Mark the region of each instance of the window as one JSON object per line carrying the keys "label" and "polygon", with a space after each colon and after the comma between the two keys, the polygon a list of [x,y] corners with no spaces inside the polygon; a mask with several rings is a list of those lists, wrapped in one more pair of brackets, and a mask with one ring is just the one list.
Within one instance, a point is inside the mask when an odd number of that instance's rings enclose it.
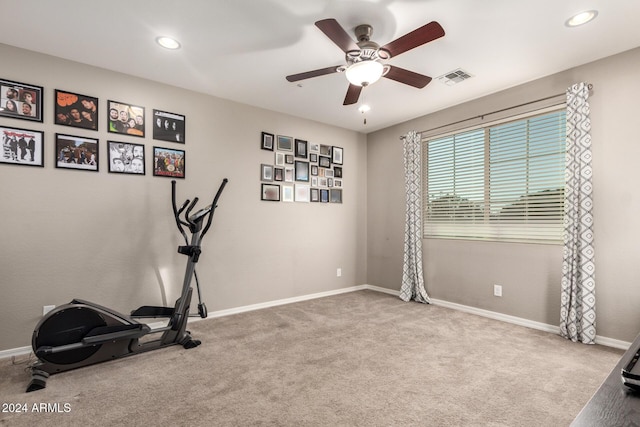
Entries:
{"label": "window", "polygon": [[501,122],[423,140],[424,206],[424,237],[428,237],[547,243],[561,243],[563,238],[563,216],[566,124],[565,109],[559,110],[541,113],[514,120]]}

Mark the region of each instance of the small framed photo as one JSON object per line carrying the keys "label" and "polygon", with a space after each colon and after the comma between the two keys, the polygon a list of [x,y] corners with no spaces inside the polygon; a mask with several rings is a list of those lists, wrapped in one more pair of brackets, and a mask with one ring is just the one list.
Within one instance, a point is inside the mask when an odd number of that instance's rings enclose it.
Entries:
{"label": "small framed photo", "polygon": [[284,153],[276,152],[275,155],[275,165],[278,166],[284,166],[285,164],[285,155]]}
{"label": "small framed photo", "polygon": [[[153,139],[165,141],[169,142],[184,143],[186,142],[185,135],[186,124],[184,115],[157,110],[153,108]],[[141,116],[144,118],[144,108]],[[142,131],[144,136],[144,125]]]}
{"label": "small framed photo", "polygon": [[309,180],[309,163],[304,161],[295,161],[295,180],[298,181],[303,181],[308,182]]}
{"label": "small framed photo", "polygon": [[283,151],[293,151],[293,138],[288,136],[277,135],[277,149]]}
{"label": "small framed photo", "polygon": [[309,143],[309,152],[312,153],[319,153],[320,151],[320,144],[314,143]]}
{"label": "small framed photo", "polygon": [[274,169],[274,181],[284,181],[284,168],[276,167]]}
{"label": "small framed photo", "polygon": [[261,200],[268,201],[280,201],[280,185],[274,184],[266,184],[262,183],[261,186]]}
{"label": "small framed photo", "polygon": [[56,133],[55,148],[55,164],[57,168],[71,169],[92,171],[99,172],[99,143],[98,139],[89,138]]}
{"label": "small framed photo", "polygon": [[301,158],[305,158],[305,160],[308,156],[307,151],[307,141],[302,140],[298,139],[295,139],[295,157]]}
{"label": "small framed photo", "polygon": [[282,201],[285,202],[293,202],[294,200],[294,186],[290,185],[283,185],[282,188]]}
{"label": "small framed photo", "polygon": [[324,169],[324,176],[329,178],[329,177],[333,178],[334,176],[334,170],[330,169]]}
{"label": "small framed photo", "polygon": [[321,156],[323,155],[319,156],[319,166],[325,168],[330,168],[331,164],[331,158],[327,156]]}
{"label": "small framed photo", "polygon": [[93,130],[98,131],[98,98],[57,89],[55,91],[54,116],[54,124]]}
{"label": "small framed photo", "polygon": [[274,180],[274,176],[273,175],[274,171],[274,167],[271,165],[265,164],[261,164],[261,181],[265,181],[270,182]]}
{"label": "small framed photo", "polygon": [[43,87],[1,79],[0,80],[0,116],[38,122],[43,122]]}
{"label": "small framed photo", "polygon": [[330,191],[330,203],[342,203],[342,189],[331,188]]}
{"label": "small framed photo", "polygon": [[342,165],[343,163],[343,148],[334,146],[331,151],[332,153],[332,163]]}
{"label": "small framed photo", "polygon": [[319,202],[320,198],[319,192],[321,191],[317,188],[311,188],[310,191],[310,202]]}
{"label": "small framed photo", "polygon": [[299,184],[295,184],[295,201],[298,202],[309,202],[310,200],[310,189],[309,185]]}
{"label": "small framed photo", "polygon": [[137,106],[120,102],[108,100],[107,108],[108,112],[108,131],[112,133],[141,137],[145,137],[145,124],[144,120],[145,114],[145,107]]}
{"label": "small framed photo", "polygon": [[294,164],[294,156],[290,154],[286,154],[285,157],[285,163],[288,164]]}
{"label": "small framed photo", "polygon": [[185,178],[186,171],[185,154],[185,150],[180,150],[153,146],[153,151],[154,155],[153,160],[153,176],[160,176],[176,178]]}
{"label": "small framed photo", "polygon": [[284,181],[287,182],[293,182],[294,180],[294,168],[292,167],[285,167],[284,170]]}
{"label": "small framed photo", "polygon": [[44,147],[44,132],[38,131],[0,126],[0,136],[2,140],[3,149],[0,158],[0,163],[44,167],[43,151]]}
{"label": "small framed photo", "polygon": [[273,151],[274,149],[274,135],[270,133],[265,132],[261,132],[261,149]]}
{"label": "small framed photo", "polygon": [[323,203],[328,203],[329,201],[329,190],[327,189],[320,189],[320,202]]}
{"label": "small framed photo", "polygon": [[109,166],[108,171],[111,173],[121,173],[128,174],[145,175],[145,147],[141,144],[124,143],[112,141],[107,141],[108,159]]}
{"label": "small framed photo", "polygon": [[311,165],[311,175],[314,176],[318,176],[319,172],[319,169],[317,165]]}
{"label": "small framed photo", "polygon": [[320,147],[319,152],[321,156],[331,156],[331,146],[321,144]]}
{"label": "small framed photo", "polygon": [[338,166],[335,166],[333,170],[334,170],[334,177],[337,178],[342,178],[342,167]]}
{"label": "small framed photo", "polygon": [[309,158],[310,162],[317,163],[318,161],[318,154],[316,153],[311,153],[310,151],[309,156]]}

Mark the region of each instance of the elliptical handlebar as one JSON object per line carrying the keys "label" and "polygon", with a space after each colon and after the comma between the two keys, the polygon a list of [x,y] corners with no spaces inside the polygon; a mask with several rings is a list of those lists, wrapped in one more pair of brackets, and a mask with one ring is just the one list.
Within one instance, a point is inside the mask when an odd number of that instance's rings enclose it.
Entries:
{"label": "elliptical handlebar", "polygon": [[[195,207],[200,198],[196,197],[192,201],[187,199],[178,210],[176,203],[176,180],[172,180],[172,206],[176,223],[180,232],[184,236],[188,244],[188,240],[182,225],[189,227],[189,229],[193,234],[200,228],[196,222],[192,218],[191,212]],[[203,213],[196,212],[193,216],[197,216],[197,219],[203,218],[207,213],[209,216],[200,236],[201,239],[211,226],[214,211],[217,206],[218,200],[221,194],[229,179],[224,178],[215,196],[211,205],[203,209]],[[184,212],[184,221],[179,217]]]}
{"label": "elliptical handlebar", "polygon": [[214,212],[217,207],[217,202],[223,191],[225,187],[228,182],[228,178],[224,178],[215,196],[211,205],[211,209],[209,213],[209,217],[207,223],[202,232],[201,239],[206,233],[209,229],[212,222]]}

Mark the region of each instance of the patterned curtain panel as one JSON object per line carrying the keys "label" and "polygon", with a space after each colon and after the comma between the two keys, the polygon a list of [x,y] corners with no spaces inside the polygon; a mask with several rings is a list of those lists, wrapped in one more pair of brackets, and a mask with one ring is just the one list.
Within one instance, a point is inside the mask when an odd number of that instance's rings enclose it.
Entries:
{"label": "patterned curtain panel", "polygon": [[567,130],[565,208],[565,223],[563,265],[563,275],[561,285],[561,308],[560,331],[562,336],[575,342],[594,344],[596,335],[595,276],[593,237],[591,143],[588,95],[589,96],[588,84],[578,83],[567,89]]}
{"label": "patterned curtain panel", "polygon": [[406,214],[404,244],[404,259],[402,283],[400,297],[404,301],[414,300],[424,303],[431,303],[426,291],[423,278],[421,228],[422,219],[421,202],[421,143],[419,134],[411,130],[403,139],[404,145],[405,186],[406,194]]}

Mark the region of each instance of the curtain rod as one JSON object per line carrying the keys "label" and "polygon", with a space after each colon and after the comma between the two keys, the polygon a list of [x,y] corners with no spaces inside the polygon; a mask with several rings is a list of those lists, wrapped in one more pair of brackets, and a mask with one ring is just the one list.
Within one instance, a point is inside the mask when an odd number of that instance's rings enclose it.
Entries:
{"label": "curtain rod", "polygon": [[[480,118],[484,118],[486,116],[502,112],[536,103],[542,101],[548,100],[560,96],[565,95],[565,93],[561,93],[546,97],[524,103],[510,107],[497,110],[472,117],[444,125],[433,128],[426,130],[420,131],[417,133],[421,134],[428,131],[431,131],[450,126],[462,123],[468,121]],[[588,83],[587,87],[590,92],[593,88],[593,84]],[[400,138],[401,140],[405,138],[403,134]]]}

